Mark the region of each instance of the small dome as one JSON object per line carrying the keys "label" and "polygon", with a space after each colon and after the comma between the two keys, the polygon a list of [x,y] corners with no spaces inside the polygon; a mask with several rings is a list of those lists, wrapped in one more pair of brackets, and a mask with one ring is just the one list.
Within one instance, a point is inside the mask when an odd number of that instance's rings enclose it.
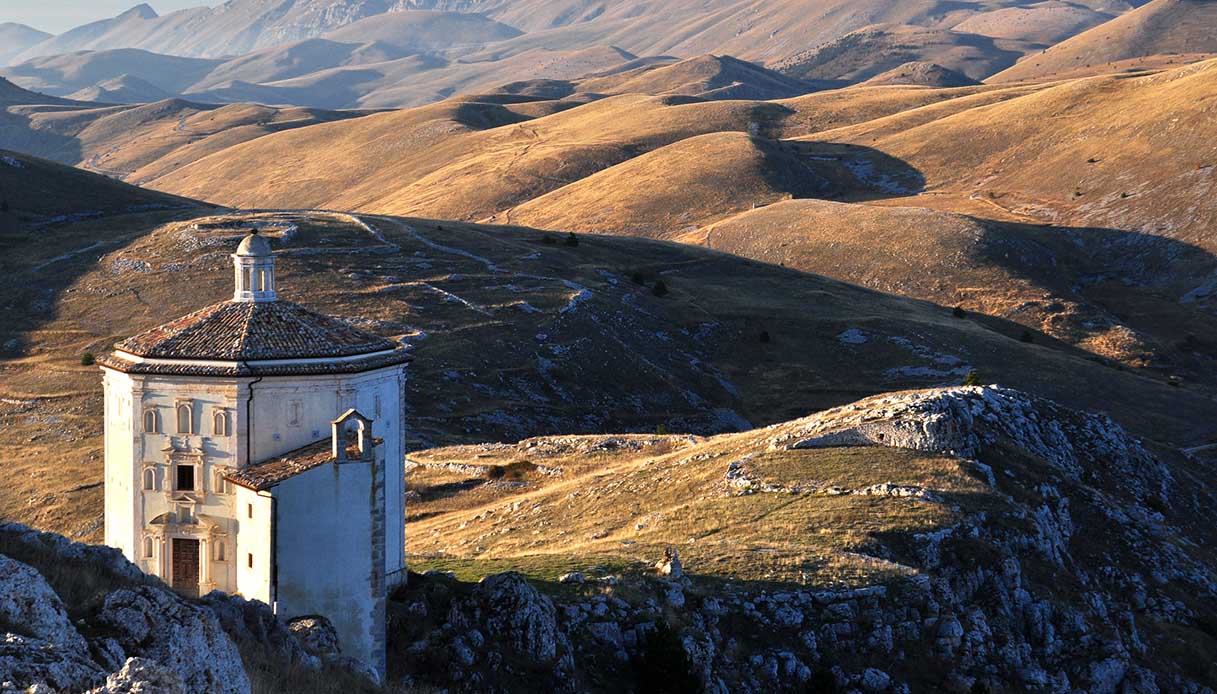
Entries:
{"label": "small dome", "polygon": [[253,257],[268,257],[272,255],[270,245],[266,238],[258,234],[256,230],[254,230],[242,240],[236,252],[236,256]]}

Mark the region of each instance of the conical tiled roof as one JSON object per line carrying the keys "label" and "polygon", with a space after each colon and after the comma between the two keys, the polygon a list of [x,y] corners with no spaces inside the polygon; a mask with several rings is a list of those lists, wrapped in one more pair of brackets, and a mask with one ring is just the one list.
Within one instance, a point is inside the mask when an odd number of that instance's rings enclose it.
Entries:
{"label": "conical tiled roof", "polygon": [[212,305],[122,341],[115,346],[119,351],[145,358],[232,361],[328,358],[361,355],[395,349],[398,345],[392,341],[360,330],[337,318],[321,314],[294,303],[281,301],[251,302],[226,301]]}

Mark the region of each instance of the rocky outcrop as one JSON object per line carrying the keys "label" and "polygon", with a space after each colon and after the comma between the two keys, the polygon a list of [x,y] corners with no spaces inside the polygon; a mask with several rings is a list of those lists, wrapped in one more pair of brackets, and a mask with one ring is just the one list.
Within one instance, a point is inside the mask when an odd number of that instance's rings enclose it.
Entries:
{"label": "rocky outcrop", "polygon": [[[1210,559],[1212,500],[1189,468],[1176,468],[1103,415],[1074,412],[1051,402],[999,387],[963,387],[888,394],[745,435],[714,459],[729,499],[745,494],[778,493],[792,497],[791,506],[817,501],[797,495],[856,496],[877,513],[935,507],[936,525],[862,537],[849,552],[882,568],[866,578],[842,578],[830,586],[706,580],[713,566],[682,567],[693,574],[673,581],[675,551],[643,576],[629,574],[611,586],[593,579],[602,569],[566,574],[549,596],[539,594],[515,573],[488,577],[472,588],[440,574],[412,579],[403,593],[402,625],[421,616],[447,615],[429,635],[413,634],[404,659],[416,673],[457,673],[427,683],[475,692],[492,678],[507,691],[580,691],[659,662],[662,669],[688,668],[708,692],[829,691],[876,693],[1005,691],[1212,694],[1215,684],[1212,638],[1217,619],[1217,575]],[[851,490],[809,480],[778,484],[766,481],[765,452],[825,446],[891,446],[932,452],[937,463],[968,475],[965,487],[926,487],[867,480]],[[513,675],[493,669],[505,661],[517,668]],[[537,665],[537,670],[519,671],[520,658]],[[674,632],[678,647],[660,637]]]}
{"label": "rocky outcrop", "polygon": [[[75,692],[208,692],[218,694],[245,694],[251,689],[240,654],[213,610],[188,601],[146,575],[114,549],[73,542],[61,536],[3,522],[0,526],[0,546],[25,561],[0,554],[0,691],[37,690]],[[281,623],[279,629],[301,654],[307,655]],[[76,601],[66,605],[62,596],[69,596]]]}
{"label": "rocky outcrop", "polygon": [[85,641],[72,624],[62,601],[37,571],[31,567],[0,554],[0,624],[17,626],[25,631],[27,635],[49,643],[57,648],[80,651],[86,648]]}
{"label": "rocky outcrop", "polygon": [[788,425],[781,425],[781,432],[770,441],[771,447],[796,449],[826,447],[872,445],[906,448],[973,458],[996,445],[1005,445],[1042,459],[1072,480],[1115,482],[1139,496],[1164,498],[1172,477],[1168,468],[1149,454],[1143,446],[1106,415],[1073,411],[1047,400],[999,386],[962,386],[882,395],[817,414]]}
{"label": "rocky outcrop", "polygon": [[49,692],[66,691],[73,692],[88,689],[105,678],[105,671],[87,657],[87,653],[62,647],[40,639],[18,635],[10,631],[0,635],[0,693],[24,691],[30,688],[42,687]]}
{"label": "rocky outcrop", "polygon": [[518,654],[538,663],[551,663],[556,660],[561,644],[557,623],[556,609],[551,599],[541,594],[518,573],[505,573],[486,577],[475,588],[470,600],[454,607],[449,619],[450,623],[481,631],[498,642],[502,643]]}
{"label": "rocky outcrop", "polygon": [[296,639],[309,654],[324,660],[331,660],[341,655],[337,631],[329,620],[321,616],[310,616],[293,619],[288,623],[288,627]]}
{"label": "rocky outcrop", "polygon": [[150,587],[142,587],[131,590],[117,590],[108,595],[92,620],[97,628],[106,630],[127,653],[154,660],[177,673],[189,691],[219,694],[240,694],[251,689],[237,647],[223,629],[217,616],[208,609],[189,604],[180,598],[166,591]]}
{"label": "rocky outcrop", "polygon": [[107,677],[105,685],[93,690],[88,694],[188,694],[188,690],[176,672],[152,660],[141,658],[129,658],[121,669]]}

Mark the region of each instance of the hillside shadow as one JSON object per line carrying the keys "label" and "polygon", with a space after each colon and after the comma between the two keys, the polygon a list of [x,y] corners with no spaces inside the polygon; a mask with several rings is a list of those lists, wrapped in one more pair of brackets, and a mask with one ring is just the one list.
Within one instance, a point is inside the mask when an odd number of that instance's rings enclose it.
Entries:
{"label": "hillside shadow", "polygon": [[[1136,335],[1131,338],[1152,350],[1143,357],[1145,370],[1161,375],[1180,374],[1209,386],[1217,385],[1217,256],[1196,245],[1162,236],[1112,228],[1005,223],[977,217],[984,231],[975,248],[979,259],[1052,293],[1037,305],[1024,305],[1020,310],[1068,316],[1060,330],[1098,336],[1125,326]],[[1077,302],[1082,308],[1068,307],[1062,302]]]}
{"label": "hillside shadow", "polygon": [[[5,110],[0,110],[0,150],[9,150],[30,154],[70,166],[80,161],[83,155],[83,146],[79,139],[57,133],[53,131],[33,127],[32,114],[38,111],[31,107],[11,107]],[[47,107],[48,110],[79,110],[73,107]]]}
{"label": "hillside shadow", "polygon": [[861,145],[825,142],[786,141],[779,142],[780,147],[801,162],[804,167],[824,180],[820,186],[796,197],[817,198],[843,202],[862,202],[879,199],[917,195],[925,190],[925,176],[921,171],[907,162],[877,149]]}

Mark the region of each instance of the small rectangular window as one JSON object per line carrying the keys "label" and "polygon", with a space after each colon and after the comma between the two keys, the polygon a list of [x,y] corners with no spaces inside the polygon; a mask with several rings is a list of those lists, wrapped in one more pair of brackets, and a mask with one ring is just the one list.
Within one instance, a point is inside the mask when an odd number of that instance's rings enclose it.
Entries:
{"label": "small rectangular window", "polygon": [[252,519],[253,517],[253,509],[252,504],[247,504],[247,512],[248,518]]}
{"label": "small rectangular window", "polygon": [[248,553],[250,554],[247,554],[247,562],[248,568],[252,569],[254,565],[254,559],[252,553]]}
{"label": "small rectangular window", "polygon": [[288,404],[288,424],[292,427],[297,427],[301,426],[303,403],[301,400],[291,400]]}
{"label": "small rectangular window", "polygon": [[194,469],[193,465],[177,465],[177,480],[176,489],[180,491],[194,491]]}

